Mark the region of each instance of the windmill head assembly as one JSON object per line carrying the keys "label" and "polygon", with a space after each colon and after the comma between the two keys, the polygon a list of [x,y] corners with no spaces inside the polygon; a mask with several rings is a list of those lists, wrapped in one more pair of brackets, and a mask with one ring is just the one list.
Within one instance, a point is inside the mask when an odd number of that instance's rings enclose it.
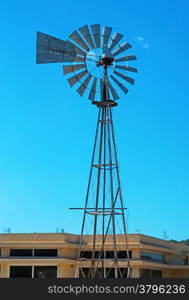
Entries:
{"label": "windmill head assembly", "polygon": [[120,181],[119,168],[112,115],[112,108],[117,105],[117,101],[120,97],[120,93],[128,94],[128,86],[134,84],[134,79],[127,74],[138,72],[136,68],[129,66],[130,61],[136,60],[135,56],[126,52],[132,47],[127,41],[122,41],[123,35],[116,32],[112,34],[112,27],[107,26],[101,27],[98,23],[90,26],[86,25],[73,32],[67,40],[62,40],[37,31],[37,43],[36,60],[37,64],[50,63],[64,63],[63,72],[67,77],[70,87],[77,86],[77,91],[80,96],[86,96],[98,109],[98,116],[88,182],[85,202],[83,207],[74,209],[82,209],[83,215],[80,238],[78,245],[77,265],[75,275],[75,277],[89,278],[117,278],[132,277],[132,271],[130,267],[130,251],[128,251],[125,215],[125,210]]}

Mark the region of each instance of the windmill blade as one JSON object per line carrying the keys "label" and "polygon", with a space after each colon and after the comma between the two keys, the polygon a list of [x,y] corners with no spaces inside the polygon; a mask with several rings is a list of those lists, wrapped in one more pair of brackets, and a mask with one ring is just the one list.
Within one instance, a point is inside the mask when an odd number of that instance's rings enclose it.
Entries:
{"label": "windmill blade", "polygon": [[116,56],[121,53],[132,47],[129,43],[125,42],[123,43],[119,46],[118,44],[118,48],[117,48],[111,53],[115,56]]}
{"label": "windmill blade", "polygon": [[105,45],[103,47],[103,55],[107,56],[108,57],[112,57],[113,58],[112,54],[108,47]]}
{"label": "windmill blade", "polygon": [[109,76],[112,78],[112,79],[120,88],[125,94],[128,93],[128,89],[119,81],[112,75]]}
{"label": "windmill blade", "polygon": [[96,48],[95,47],[93,40],[88,27],[87,25],[82,26],[84,27],[79,28],[79,31],[85,39],[88,44],[91,48],[92,49]]}
{"label": "windmill blade", "polygon": [[88,72],[85,70],[75,75],[68,79],[68,81],[71,87],[75,85],[76,83],[80,81],[80,79],[82,79]]}
{"label": "windmill blade", "polygon": [[127,76],[123,75],[123,74],[116,71],[114,71],[115,74],[121,78],[125,80],[131,84],[133,85],[134,83],[134,79],[131,78]]}
{"label": "windmill blade", "polygon": [[115,100],[119,99],[119,97],[116,91],[111,84],[109,80],[108,82],[108,86],[114,99]]}
{"label": "windmill blade", "polygon": [[109,39],[112,31],[112,27],[105,26],[104,28],[103,26],[102,33],[102,48],[105,46],[109,45],[108,44]]}
{"label": "windmill blade", "polygon": [[82,56],[86,56],[86,52],[85,52],[71,42],[71,41],[68,40],[66,41],[68,45],[73,49],[71,50],[77,54],[81,55]]}
{"label": "windmill blade", "polygon": [[100,24],[93,24],[95,25],[91,25],[92,34],[94,39],[95,46],[96,48],[100,48]]}
{"label": "windmill blade", "polygon": [[46,63],[51,63],[68,62],[72,62],[74,58],[77,54],[75,50],[65,41],[40,32],[37,32],[37,36],[36,55],[36,62],[37,64]]}
{"label": "windmill blade", "polygon": [[82,48],[86,50],[88,52],[90,50],[88,46],[85,42],[81,37],[77,31],[74,31],[73,33],[69,35],[69,38],[77,44]]}
{"label": "windmill blade", "polygon": [[138,72],[137,69],[129,66],[115,65],[115,69],[116,68],[124,70],[133,72],[137,73]]}
{"label": "windmill blade", "polygon": [[84,93],[92,77],[92,76],[90,73],[88,76],[80,86],[77,90],[77,92],[81,95],[79,96],[83,96]]}
{"label": "windmill blade", "polygon": [[85,61],[84,57],[79,56],[75,56],[75,58],[74,56],[72,62],[84,62]]}
{"label": "windmill blade", "polygon": [[136,56],[132,55],[127,55],[129,56],[125,56],[115,59],[115,62],[122,62],[126,61],[137,60]]}
{"label": "windmill blade", "polygon": [[92,87],[90,91],[90,93],[88,97],[90,100],[94,101],[96,92],[97,80],[96,76],[93,81]]}
{"label": "windmill blade", "polygon": [[110,43],[109,48],[111,50],[117,45],[122,38],[124,36],[121,34],[116,32],[116,34],[115,32],[112,38]]}
{"label": "windmill blade", "polygon": [[82,69],[86,68],[85,67],[85,64],[76,64],[78,65],[73,65],[63,66],[64,73],[65,75],[79,70]]}

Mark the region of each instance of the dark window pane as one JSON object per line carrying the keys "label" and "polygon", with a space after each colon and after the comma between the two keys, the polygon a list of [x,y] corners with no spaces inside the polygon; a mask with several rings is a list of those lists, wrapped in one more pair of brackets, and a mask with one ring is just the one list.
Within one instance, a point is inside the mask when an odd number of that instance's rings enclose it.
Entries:
{"label": "dark window pane", "polygon": [[32,276],[32,267],[30,266],[10,266],[10,278],[31,278]]}
{"label": "dark window pane", "polygon": [[118,278],[127,278],[127,276],[128,268],[119,268],[118,271]]}
{"label": "dark window pane", "polygon": [[140,272],[140,277],[143,278],[151,278],[151,270],[147,269],[141,269]]}
{"label": "dark window pane", "polygon": [[186,256],[183,261],[184,266],[185,265],[188,265],[188,257]]}
{"label": "dark window pane", "polygon": [[114,258],[114,251],[106,251],[106,258]]}
{"label": "dark window pane", "polygon": [[132,251],[130,251],[126,252],[128,251],[117,251],[117,257],[120,258],[128,258],[128,252],[129,252],[129,258],[132,258]]}
{"label": "dark window pane", "polygon": [[[104,278],[104,275],[107,278],[115,278],[115,268],[111,267],[113,268],[104,268],[106,269],[101,268],[97,268],[97,271],[96,269],[94,278]],[[82,268],[82,272],[80,267],[79,273],[79,277],[82,278],[88,278],[89,274],[90,268]],[[118,271],[118,278],[127,278],[127,273],[128,269],[126,268],[119,268]],[[121,275],[120,273],[121,270]]]}
{"label": "dark window pane", "polygon": [[97,268],[95,271],[95,278],[104,278],[104,269],[102,268]]}
{"label": "dark window pane", "polygon": [[162,271],[158,270],[152,270],[152,277],[150,278],[162,278]]}
{"label": "dark window pane", "polygon": [[57,249],[35,249],[34,252],[34,256],[40,256],[45,257],[43,256],[50,257],[57,257]]}
{"label": "dark window pane", "polygon": [[[88,258],[92,258],[92,253],[94,252],[90,251],[85,251],[81,252],[81,253],[80,257],[90,259]],[[102,256],[102,252],[100,251],[95,251],[94,256],[96,259],[103,257]]]}
{"label": "dark window pane", "polygon": [[115,278],[115,268],[106,268],[106,278]]}
{"label": "dark window pane", "polygon": [[41,279],[50,278],[57,278],[57,267],[55,266],[35,266],[34,269],[34,278],[43,278]]}
{"label": "dark window pane", "polygon": [[[103,251],[105,252],[99,251],[95,251],[95,258],[104,258],[109,259],[114,258],[114,251]],[[82,251],[80,257],[89,259],[92,258],[92,251]],[[127,258],[127,251],[117,251],[117,257],[120,258]],[[129,258],[132,258],[132,251],[129,251]]]}
{"label": "dark window pane", "polygon": [[160,270],[142,269],[140,271],[140,277],[143,278],[162,278],[162,271]]}
{"label": "dark window pane", "polygon": [[88,258],[92,258],[92,251],[85,251],[81,252],[81,253],[80,257],[90,259]]}
{"label": "dark window pane", "polygon": [[81,269],[80,267],[79,272],[79,278],[88,278],[89,274],[89,270],[91,269],[87,268],[83,268]]}
{"label": "dark window pane", "polygon": [[150,260],[156,262],[162,262],[163,264],[164,260],[164,256],[160,254],[156,253],[153,253],[141,252],[141,259],[146,260]]}
{"label": "dark window pane", "polygon": [[104,257],[103,256],[103,252],[99,251],[95,251],[95,257],[96,259]]}
{"label": "dark window pane", "polygon": [[10,256],[32,256],[32,249],[10,249]]}

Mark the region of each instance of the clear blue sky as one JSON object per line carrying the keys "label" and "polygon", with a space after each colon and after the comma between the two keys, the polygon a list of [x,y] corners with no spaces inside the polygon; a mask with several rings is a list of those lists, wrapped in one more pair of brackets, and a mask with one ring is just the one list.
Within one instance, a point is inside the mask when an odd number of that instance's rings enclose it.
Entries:
{"label": "clear blue sky", "polygon": [[112,26],[114,30],[122,33],[133,46],[133,53],[138,56],[137,66],[139,70],[135,86],[131,88],[127,96],[119,100],[119,105],[114,112],[114,117],[123,192],[126,205],[129,209],[128,224],[129,233],[135,233],[138,229],[142,233],[162,238],[165,229],[169,238],[182,239],[189,238],[189,95],[188,72],[189,65],[188,14],[189,5],[187,0],[131,1],[122,0],[112,1],[76,1],[71,0],[67,1],[8,1],[1,2],[0,15],[1,45],[0,50],[0,221],[0,233],[9,226],[13,232],[55,232],[57,227],[62,228],[67,232],[80,233],[81,213],[68,211],[69,207],[82,206],[85,198],[93,139],[96,123],[97,111],[86,98],[82,98],[69,87],[67,81],[62,75],[62,64],[35,65],[36,30],[64,39],[74,30],[84,25],[97,23]]}

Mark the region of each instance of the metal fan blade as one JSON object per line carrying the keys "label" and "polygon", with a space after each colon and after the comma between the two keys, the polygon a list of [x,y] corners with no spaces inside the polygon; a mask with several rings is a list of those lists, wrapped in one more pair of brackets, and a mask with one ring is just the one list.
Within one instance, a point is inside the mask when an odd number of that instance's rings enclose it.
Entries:
{"label": "metal fan blade", "polygon": [[94,78],[93,83],[91,88],[90,93],[88,97],[90,100],[94,101],[95,97],[97,82],[97,78]]}
{"label": "metal fan blade", "polygon": [[119,99],[119,97],[116,91],[111,84],[109,80],[108,82],[108,85],[112,95],[114,99],[115,100]]}
{"label": "metal fan blade", "polygon": [[90,73],[88,76],[80,86],[77,90],[77,92],[81,95],[79,96],[83,96],[84,93],[92,77],[92,76]]}
{"label": "metal fan blade", "polygon": [[111,41],[109,45],[109,49],[111,50],[118,44],[121,39],[122,39],[123,35],[119,33],[114,33],[113,38],[112,36]]}
{"label": "metal fan blade", "polygon": [[85,64],[77,64],[79,65],[75,65],[63,66],[64,73],[65,75],[76,71],[82,69],[86,68],[85,67]]}
{"label": "metal fan blade", "polygon": [[127,55],[129,56],[125,56],[115,59],[115,62],[121,62],[135,60],[137,59],[136,56],[132,55]]}
{"label": "metal fan blade", "polygon": [[109,76],[112,78],[112,79],[120,88],[124,93],[128,93],[128,89],[119,81],[112,75]]}
{"label": "metal fan blade", "polygon": [[66,41],[68,45],[69,43],[69,45],[72,49],[72,51],[80,55],[85,56],[86,56],[86,52],[85,52],[81,49],[72,43],[71,41],[67,40],[68,41]]}
{"label": "metal fan blade", "polygon": [[71,87],[75,85],[76,83],[80,81],[80,79],[84,77],[88,72],[85,70],[81,72],[68,79],[68,81]]}
{"label": "metal fan blade", "polygon": [[96,48],[95,47],[93,40],[88,27],[87,25],[82,26],[84,27],[79,28],[79,31],[85,39],[88,44],[91,48],[92,49]]}
{"label": "metal fan blade", "polygon": [[100,24],[93,24],[95,25],[91,25],[91,28],[94,40],[95,46],[96,48],[100,48]]}
{"label": "metal fan blade", "polygon": [[103,47],[108,45],[108,41],[112,31],[112,27],[108,27],[107,26],[103,27],[102,32],[102,49]]}
{"label": "metal fan blade", "polygon": [[88,52],[90,50],[88,46],[85,42],[81,37],[77,31],[74,31],[73,33],[69,35],[69,38],[77,44],[82,48],[86,50]]}
{"label": "metal fan blade", "polygon": [[115,69],[116,68],[124,70],[133,72],[137,73],[138,72],[137,69],[129,66],[127,66],[115,65]]}
{"label": "metal fan blade", "polygon": [[84,62],[85,61],[84,57],[76,56],[72,58],[74,59],[71,61],[76,62]]}
{"label": "metal fan blade", "polygon": [[114,71],[115,74],[121,78],[125,80],[131,84],[134,84],[134,79],[131,78],[127,76],[123,75],[123,74],[116,71]]}
{"label": "metal fan blade", "polygon": [[129,43],[125,42],[123,43],[119,46],[118,44],[118,48],[115,49],[112,53],[115,57],[117,55],[132,47]]}
{"label": "metal fan blade", "polygon": [[65,41],[40,32],[37,32],[37,37],[36,58],[36,62],[37,64],[46,63],[51,63],[68,62],[72,62],[74,58],[77,54],[75,50]]}

